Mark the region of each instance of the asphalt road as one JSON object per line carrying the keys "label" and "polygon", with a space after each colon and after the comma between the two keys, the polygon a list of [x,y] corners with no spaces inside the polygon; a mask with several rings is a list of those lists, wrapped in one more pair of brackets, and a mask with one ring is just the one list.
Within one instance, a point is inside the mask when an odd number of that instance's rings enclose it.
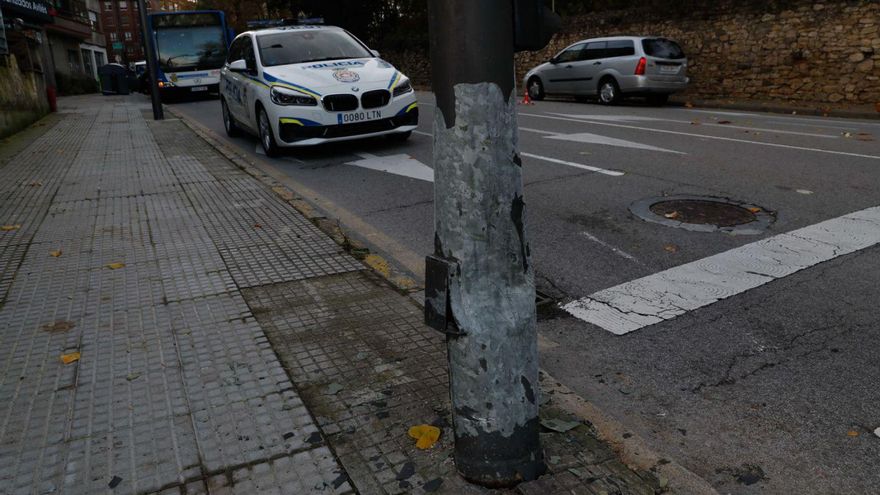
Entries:
{"label": "asphalt road", "polygon": [[[568,386],[601,407],[660,451],[710,481],[723,493],[875,493],[880,483],[880,439],[872,433],[880,424],[880,314],[880,248],[876,244],[839,257],[836,244],[830,261],[805,264],[802,269],[659,323],[618,336],[601,327],[559,312],[542,319],[538,328],[549,344],[542,352],[542,366]],[[880,122],[665,107],[657,108],[634,103],[612,108],[560,100],[519,107],[520,149],[523,154],[527,226],[540,289],[566,303],[618,285],[824,221],[880,205]],[[418,276],[422,257],[433,250],[432,183],[418,178],[431,165],[432,94],[421,93],[421,128],[406,144],[377,139],[293,152],[274,161],[259,155],[254,137],[230,139],[224,135],[217,100],[174,104],[175,108],[255,157],[267,161],[319,195],[325,207],[375,249]],[[692,195],[728,198],[770,214],[772,224],[756,234],[696,232],[643,221],[629,211],[633,203],[650,197]],[[836,242],[862,236],[859,231],[830,234]],[[394,166],[397,174],[375,170]]]}

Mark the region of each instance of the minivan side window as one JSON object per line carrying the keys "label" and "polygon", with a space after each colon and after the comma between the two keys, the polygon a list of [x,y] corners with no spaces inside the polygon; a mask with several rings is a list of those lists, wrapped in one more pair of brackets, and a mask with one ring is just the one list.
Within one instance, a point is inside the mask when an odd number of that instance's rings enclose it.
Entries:
{"label": "minivan side window", "polygon": [[559,63],[573,62],[579,59],[581,52],[584,47],[585,43],[580,43],[565,50],[558,55],[557,54],[556,61]]}
{"label": "minivan side window", "polygon": [[609,58],[614,57],[618,57],[631,56],[635,54],[635,51],[633,41],[629,40],[612,40],[607,42],[606,53],[605,57]]}
{"label": "minivan side window", "polygon": [[663,38],[655,38],[653,39],[646,39],[642,40],[642,45],[646,54],[653,57],[671,59],[680,59],[685,58],[685,54],[679,45],[673,41]]}
{"label": "minivan side window", "polygon": [[601,41],[599,42],[592,42],[588,43],[582,53],[581,60],[592,60],[601,59],[606,57],[606,41]]}

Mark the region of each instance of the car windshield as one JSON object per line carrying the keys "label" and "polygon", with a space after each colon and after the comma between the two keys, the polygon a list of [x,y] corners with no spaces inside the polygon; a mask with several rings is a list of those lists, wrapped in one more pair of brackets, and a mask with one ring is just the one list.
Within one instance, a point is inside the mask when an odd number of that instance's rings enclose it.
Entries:
{"label": "car windshield", "polygon": [[347,33],[340,31],[318,30],[303,30],[263,35],[258,37],[258,45],[263,66],[271,66],[332,60],[373,57],[371,53],[362,45]]}
{"label": "car windshield", "polygon": [[646,54],[653,57],[671,59],[681,59],[686,57],[681,47],[676,42],[662,38],[657,38],[655,39],[646,39],[642,40],[642,45]]}

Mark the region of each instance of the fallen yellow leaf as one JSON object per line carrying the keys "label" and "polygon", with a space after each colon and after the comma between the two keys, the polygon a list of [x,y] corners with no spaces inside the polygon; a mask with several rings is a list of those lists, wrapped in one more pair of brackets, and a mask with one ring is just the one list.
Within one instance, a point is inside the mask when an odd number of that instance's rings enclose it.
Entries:
{"label": "fallen yellow leaf", "polygon": [[758,213],[762,211],[762,209],[757,207],[751,207],[747,210],[753,213]]}
{"label": "fallen yellow leaf", "polygon": [[4,225],[0,226],[0,231],[10,231],[17,230],[21,228],[21,224],[17,224],[11,225],[13,224],[6,224],[8,225]]}
{"label": "fallen yellow leaf", "polygon": [[69,364],[75,362],[79,360],[81,356],[80,352],[71,352],[73,353],[64,354],[60,356],[61,361],[65,364]]}
{"label": "fallen yellow leaf", "polygon": [[62,250],[59,249],[59,250],[50,251],[50,255],[53,257],[60,257],[62,254]]}
{"label": "fallen yellow leaf", "polygon": [[120,269],[121,268],[125,267],[125,264],[120,262],[114,262],[116,263],[111,263],[105,266],[108,268],[112,270]]}
{"label": "fallen yellow leaf", "polygon": [[673,244],[671,244],[669,245],[664,246],[664,250],[670,253],[675,253],[678,251],[679,247]]}
{"label": "fallen yellow leaf", "polygon": [[430,448],[437,442],[440,436],[440,429],[434,426],[428,425],[419,425],[411,427],[408,431],[408,435],[417,440],[416,447],[423,450]]}
{"label": "fallen yellow leaf", "polygon": [[674,211],[664,214],[664,217],[668,219],[674,219],[678,217],[679,216],[679,212],[677,211]]}
{"label": "fallen yellow leaf", "polygon": [[847,432],[847,435],[850,437],[855,437],[859,436],[859,432],[854,430],[851,430]]}

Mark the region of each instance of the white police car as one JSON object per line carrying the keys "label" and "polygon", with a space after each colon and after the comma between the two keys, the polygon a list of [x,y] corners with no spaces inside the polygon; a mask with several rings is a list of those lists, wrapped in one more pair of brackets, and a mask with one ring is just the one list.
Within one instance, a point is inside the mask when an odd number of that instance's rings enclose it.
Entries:
{"label": "white police car", "polygon": [[328,26],[287,26],[241,33],[231,44],[225,66],[220,71],[220,94],[225,129],[230,136],[244,130],[257,135],[267,155],[275,155],[280,147],[308,146],[329,142],[383,135],[405,140],[418,125],[418,101],[408,78],[382,59],[357,38],[341,28]]}

